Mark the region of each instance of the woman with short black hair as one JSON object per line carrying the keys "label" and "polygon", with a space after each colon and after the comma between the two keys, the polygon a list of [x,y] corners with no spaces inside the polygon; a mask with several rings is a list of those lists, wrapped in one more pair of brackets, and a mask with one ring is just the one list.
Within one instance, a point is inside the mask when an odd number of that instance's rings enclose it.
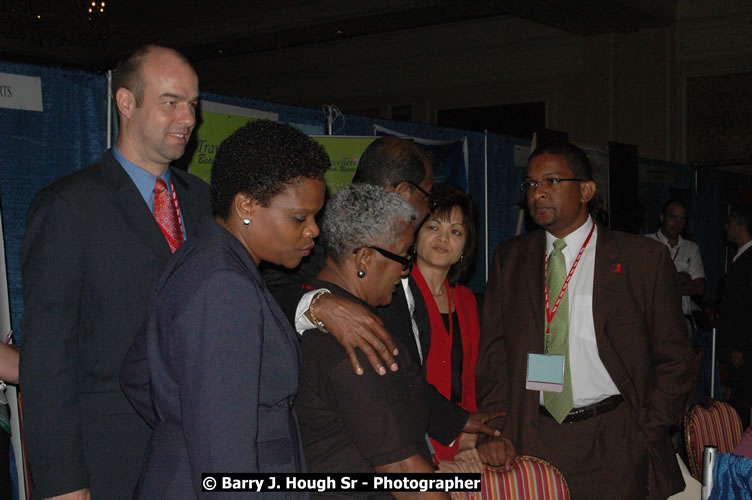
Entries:
{"label": "woman with short black hair", "polygon": [[305,470],[297,424],[292,405],[298,386],[298,338],[265,286],[257,267],[263,260],[293,268],[312,249],[319,230],[314,217],[323,205],[325,188],[323,177],[330,163],[322,147],[297,129],[276,122],[256,121],[242,127],[221,144],[213,164],[211,193],[214,218],[203,218],[197,235],[187,240],[173,256],[157,286],[144,333],[138,335],[123,365],[120,381],[131,402],[153,428],[136,494],[137,498],[195,498],[202,493],[202,472],[301,472]]}

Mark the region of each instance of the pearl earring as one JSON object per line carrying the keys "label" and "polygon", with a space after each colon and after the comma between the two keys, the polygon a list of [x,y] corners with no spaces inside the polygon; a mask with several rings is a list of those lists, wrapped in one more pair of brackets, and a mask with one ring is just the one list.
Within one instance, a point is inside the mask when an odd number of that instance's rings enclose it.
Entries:
{"label": "pearl earring", "polygon": [[247,218],[245,219],[243,219],[242,222],[244,226],[250,226],[251,222],[251,219]]}
{"label": "pearl earring", "polygon": [[364,278],[366,276],[366,272],[362,270],[358,270],[357,272],[357,276],[360,278]]}

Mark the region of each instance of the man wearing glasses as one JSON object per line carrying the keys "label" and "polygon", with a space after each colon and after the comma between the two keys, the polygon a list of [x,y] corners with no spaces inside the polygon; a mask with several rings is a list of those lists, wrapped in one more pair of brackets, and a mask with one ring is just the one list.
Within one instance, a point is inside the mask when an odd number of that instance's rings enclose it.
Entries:
{"label": "man wearing glasses", "polygon": [[[478,408],[485,410],[507,409],[509,417],[489,422],[514,441],[521,452],[545,458],[562,471],[574,498],[664,498],[684,488],[668,429],[680,420],[690,383],[690,350],[683,323],[680,298],[670,257],[664,245],[644,237],[612,231],[594,222],[586,207],[597,191],[587,156],[572,144],[552,144],[538,149],[531,154],[522,188],[531,217],[541,229],[499,244],[496,250],[486,292],[476,378]],[[495,437],[478,446],[488,456],[495,455]]]}
{"label": "man wearing glasses", "polygon": [[[404,277],[389,306],[380,309],[378,318],[358,304],[324,290],[306,290],[306,280],[317,276],[326,261],[322,249],[317,246],[308,262],[301,265],[293,274],[276,268],[264,270],[265,282],[299,333],[314,328],[332,333],[344,347],[357,374],[363,370],[354,349],[361,349],[377,373],[386,374],[384,363],[393,371],[398,369],[394,355],[395,345],[387,331],[405,331],[404,324],[410,324],[415,338],[405,344],[410,346],[411,352],[398,354],[397,360],[409,356],[421,366],[427,355],[430,342],[430,325],[427,308],[417,287],[408,279],[410,262],[407,255],[398,256],[379,248],[374,249],[385,256],[404,265]],[[414,207],[419,214],[415,222],[416,232],[430,211],[430,192],[433,185],[433,170],[430,162],[423,151],[412,142],[390,136],[378,139],[369,145],[361,157],[352,183],[372,184],[397,193]],[[460,432],[496,434],[495,430],[484,424],[498,413],[469,413],[442,396],[436,389],[429,385],[429,404],[432,417],[428,435],[448,446]],[[355,332],[361,341],[349,345],[344,337],[344,332]]]}

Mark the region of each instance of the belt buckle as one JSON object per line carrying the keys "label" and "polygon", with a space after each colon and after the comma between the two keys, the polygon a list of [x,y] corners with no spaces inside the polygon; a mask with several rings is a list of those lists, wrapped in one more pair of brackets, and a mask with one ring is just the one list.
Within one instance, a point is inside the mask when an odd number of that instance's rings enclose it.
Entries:
{"label": "belt buckle", "polygon": [[582,407],[584,408],[573,409],[565,418],[565,423],[575,423],[589,418],[594,415],[592,415],[592,408],[588,407]]}

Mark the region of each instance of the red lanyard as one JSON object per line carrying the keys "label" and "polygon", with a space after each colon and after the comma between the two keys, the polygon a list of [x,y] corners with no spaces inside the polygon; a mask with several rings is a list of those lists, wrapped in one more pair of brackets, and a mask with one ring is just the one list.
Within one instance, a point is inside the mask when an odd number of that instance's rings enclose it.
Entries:
{"label": "red lanyard", "polygon": [[[546,329],[546,334],[550,336],[550,326],[559,307],[560,303],[577,266],[591,238],[595,228],[595,224],[594,223],[586,239],[581,247],[572,267],[569,272],[567,277],[563,284],[556,301],[552,310],[550,308],[548,289],[548,285],[544,287],[546,314],[548,325]],[[544,278],[546,284],[547,282],[547,274],[548,254],[546,254],[544,268]]]}
{"label": "red lanyard", "polygon": [[[672,261],[675,262],[676,258],[677,257],[680,250],[679,244],[677,242],[677,247],[675,252],[674,253],[672,257]],[[670,249],[670,246],[669,247]]]}

